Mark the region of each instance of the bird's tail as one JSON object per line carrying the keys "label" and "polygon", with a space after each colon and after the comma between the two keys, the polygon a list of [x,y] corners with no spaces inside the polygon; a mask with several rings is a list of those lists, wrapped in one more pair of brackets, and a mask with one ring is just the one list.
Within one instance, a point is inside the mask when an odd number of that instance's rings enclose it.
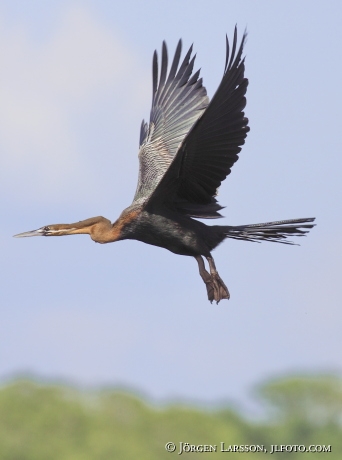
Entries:
{"label": "bird's tail", "polygon": [[288,236],[305,236],[315,224],[311,223],[314,222],[315,218],[302,218],[298,219],[294,219],[247,225],[235,226],[227,226],[221,227],[226,238],[230,238],[255,242],[268,241],[276,242],[286,244],[296,244],[291,241],[287,240]]}

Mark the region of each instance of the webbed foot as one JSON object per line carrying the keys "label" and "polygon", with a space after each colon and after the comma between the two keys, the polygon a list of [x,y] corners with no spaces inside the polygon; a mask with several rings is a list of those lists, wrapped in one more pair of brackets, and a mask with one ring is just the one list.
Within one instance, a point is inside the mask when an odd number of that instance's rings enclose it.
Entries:
{"label": "webbed foot", "polygon": [[220,300],[225,299],[229,300],[228,299],[230,298],[230,294],[225,284],[222,280],[217,272],[215,273],[211,273],[210,277],[210,281],[207,281],[206,284],[209,302],[210,300],[211,304],[214,299],[218,305]]}
{"label": "webbed foot", "polygon": [[229,299],[230,295],[228,289],[220,277],[217,271],[214,263],[212,258],[207,258],[209,263],[210,269],[210,273],[206,272],[203,260],[201,256],[197,256],[196,259],[198,263],[199,267],[200,274],[203,280],[206,285],[208,300],[212,303],[213,299],[217,304],[223,299]]}

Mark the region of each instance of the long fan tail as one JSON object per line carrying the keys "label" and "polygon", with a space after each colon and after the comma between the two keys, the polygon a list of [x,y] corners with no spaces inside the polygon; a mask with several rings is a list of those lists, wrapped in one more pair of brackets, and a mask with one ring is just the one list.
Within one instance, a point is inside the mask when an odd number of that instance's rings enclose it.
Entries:
{"label": "long fan tail", "polygon": [[230,238],[255,242],[268,241],[286,244],[297,244],[287,240],[288,236],[305,236],[308,231],[316,225],[311,222],[314,222],[315,218],[301,218],[299,219],[294,219],[247,225],[235,226],[227,226],[223,227],[224,233],[227,238]]}

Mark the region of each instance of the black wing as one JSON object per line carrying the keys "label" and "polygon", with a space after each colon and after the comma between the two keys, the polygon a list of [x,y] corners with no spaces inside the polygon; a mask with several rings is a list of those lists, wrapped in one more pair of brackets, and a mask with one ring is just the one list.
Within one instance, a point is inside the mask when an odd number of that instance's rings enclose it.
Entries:
{"label": "black wing", "polygon": [[141,127],[140,136],[139,165],[139,175],[137,188],[133,203],[140,203],[145,201],[155,189],[169,167],[186,135],[208,105],[209,101],[205,89],[202,85],[202,79],[199,79],[199,70],[191,76],[194,64],[195,56],[191,59],[192,45],[178,70],[182,46],[181,39],[177,46],[170,71],[167,77],[168,55],[165,42],[163,42],[160,76],[158,81],[158,61],[156,51],[153,57],[153,98],[149,125],[143,121]]}
{"label": "black wing", "polygon": [[221,216],[218,212],[221,208],[214,197],[219,186],[230,172],[233,165],[238,159],[238,154],[249,130],[248,120],[244,115],[246,100],[245,96],[248,84],[248,80],[244,76],[245,65],[242,56],[243,48],[246,38],[246,33],[244,33],[241,44],[237,52],[237,31],[235,26],[233,46],[230,54],[228,39],[226,41],[227,45],[225,71],[221,82],[213,98],[202,116],[198,120],[183,141],[172,163],[147,203],[150,210],[158,203],[162,202],[174,207],[180,212],[193,217],[213,218]]}

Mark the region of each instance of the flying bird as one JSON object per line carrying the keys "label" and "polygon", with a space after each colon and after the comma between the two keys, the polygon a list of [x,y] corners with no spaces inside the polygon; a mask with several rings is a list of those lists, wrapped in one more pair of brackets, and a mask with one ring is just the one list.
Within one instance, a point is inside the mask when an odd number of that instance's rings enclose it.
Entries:
{"label": "flying bird", "polygon": [[[165,41],[162,45],[160,73],[157,52],[153,55],[153,86],[152,105],[149,123],[142,122],[140,131],[139,170],[138,184],[132,204],[124,210],[114,223],[103,217],[96,217],[70,224],[47,225],[36,230],[15,235],[17,237],[42,236],[59,236],[79,234],[89,234],[92,240],[99,243],[108,243],[128,239],[133,239],[164,248],[176,254],[194,257],[198,263],[199,273],[206,286],[209,302],[231,298],[228,289],[218,274],[211,252],[226,238],[230,238],[248,241],[270,241],[289,244],[288,236],[304,236],[313,226],[314,218],[303,218],[240,226],[215,225],[209,226],[195,219],[212,219],[222,217],[219,211],[224,208],[218,204],[216,197],[218,188],[223,180],[229,175],[249,131],[248,121],[244,113],[248,81],[245,77],[245,60],[242,56],[246,37],[246,31],[238,48],[237,43],[237,31],[236,26],[231,50],[226,36],[226,58],[223,79],[210,102],[198,71],[192,73],[196,56],[192,57],[192,45],[181,62],[182,40],[178,42],[171,66],[168,72],[168,54]],[[209,271],[205,267],[203,257],[208,261]]]}

